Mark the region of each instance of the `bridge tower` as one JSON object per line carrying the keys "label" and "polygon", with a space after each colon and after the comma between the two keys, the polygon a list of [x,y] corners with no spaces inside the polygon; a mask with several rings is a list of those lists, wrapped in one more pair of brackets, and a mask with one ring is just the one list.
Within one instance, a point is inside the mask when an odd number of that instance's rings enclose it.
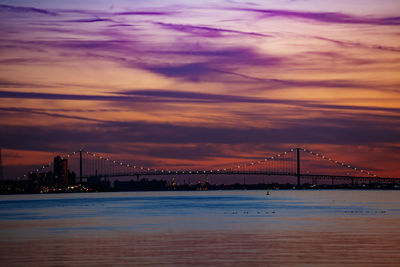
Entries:
{"label": "bridge tower", "polygon": [[296,148],[297,152],[297,184],[300,188],[301,183],[300,178],[301,174],[300,176],[300,147],[298,147]]}
{"label": "bridge tower", "polygon": [[80,183],[82,183],[82,149],[80,149],[79,153],[80,151]]}

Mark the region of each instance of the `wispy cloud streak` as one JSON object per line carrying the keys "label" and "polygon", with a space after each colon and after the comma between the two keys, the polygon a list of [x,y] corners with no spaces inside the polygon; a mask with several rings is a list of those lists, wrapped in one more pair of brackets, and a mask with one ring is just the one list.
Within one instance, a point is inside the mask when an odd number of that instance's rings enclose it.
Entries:
{"label": "wispy cloud streak", "polygon": [[320,22],[327,23],[350,24],[360,24],[383,25],[387,25],[391,26],[400,25],[400,17],[385,17],[379,18],[367,17],[363,17],[351,15],[335,12],[307,12],[286,10],[266,9],[240,8],[233,8],[233,10],[237,10],[251,12],[256,13],[261,15],[261,18],[282,17],[286,18],[290,18],[305,19]]}
{"label": "wispy cloud streak", "polygon": [[128,102],[132,103],[136,102],[161,103],[159,102],[169,103],[173,102],[180,103],[188,103],[188,101],[194,103],[242,103],[265,104],[290,105],[320,109],[347,110],[383,111],[400,113],[400,108],[390,108],[366,106],[344,105],[325,104],[317,101],[287,100],[289,99],[272,99],[253,97],[238,96],[217,94],[212,94],[192,92],[185,92],[166,90],[136,90],[134,91],[129,91],[119,92],[119,94],[109,95],[83,95],[61,94],[26,92],[22,92],[0,91],[0,97],[6,98],[25,99],[61,100],[90,101],[103,101]]}
{"label": "wispy cloud streak", "polygon": [[59,15],[55,12],[47,10],[31,7],[24,7],[7,5],[1,4],[0,7],[0,12],[5,12],[24,13],[33,13],[45,15],[55,16]]}
{"label": "wispy cloud streak", "polygon": [[155,24],[159,25],[165,28],[172,29],[176,31],[187,33],[200,36],[207,37],[222,37],[224,33],[237,34],[252,36],[261,37],[272,37],[272,35],[268,35],[254,32],[247,32],[236,30],[232,30],[228,29],[218,28],[203,26],[185,25],[181,24],[174,24],[168,23],[156,22]]}
{"label": "wispy cloud streak", "polygon": [[160,12],[154,11],[127,11],[125,12],[121,12],[113,13],[113,15],[124,16],[156,16],[171,15],[177,12],[164,12],[158,11]]}

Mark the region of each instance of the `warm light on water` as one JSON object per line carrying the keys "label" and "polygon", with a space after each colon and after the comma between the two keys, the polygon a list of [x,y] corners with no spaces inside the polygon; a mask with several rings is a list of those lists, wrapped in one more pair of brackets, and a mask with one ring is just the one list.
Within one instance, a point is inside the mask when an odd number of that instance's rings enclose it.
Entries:
{"label": "warm light on water", "polygon": [[277,265],[360,265],[397,265],[400,261],[400,191],[395,191],[271,191],[269,196],[263,191],[161,192],[147,192],[36,195],[0,196],[0,261],[2,266],[38,266],[145,265],[196,265],[200,266],[221,265]]}

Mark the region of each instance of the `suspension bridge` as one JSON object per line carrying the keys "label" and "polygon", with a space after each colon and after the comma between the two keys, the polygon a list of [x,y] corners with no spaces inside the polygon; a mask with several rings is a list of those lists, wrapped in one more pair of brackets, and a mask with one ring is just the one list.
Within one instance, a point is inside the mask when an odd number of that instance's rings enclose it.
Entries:
{"label": "suspension bridge", "polygon": [[[295,178],[298,186],[306,182],[314,184],[319,182],[335,184],[337,182],[357,184],[362,183],[400,183],[400,178],[379,177],[367,169],[354,166],[352,164],[339,161],[324,155],[302,147],[296,147],[283,152],[257,160],[235,163],[228,166],[208,168],[182,169],[158,168],[143,167],[135,164],[119,160],[115,160],[99,153],[90,152],[82,149],[71,153],[64,154],[61,158],[70,161],[70,166],[74,166],[80,183],[84,182],[93,177],[103,178],[105,179],[112,177],[135,177],[138,181],[140,177],[175,176],[180,176],[184,175],[188,176],[197,175],[211,176],[224,175],[242,175],[251,176],[256,175],[260,176],[289,177]],[[42,173],[50,171],[53,167],[54,163],[50,162],[24,175],[24,178],[28,177],[34,173]]]}

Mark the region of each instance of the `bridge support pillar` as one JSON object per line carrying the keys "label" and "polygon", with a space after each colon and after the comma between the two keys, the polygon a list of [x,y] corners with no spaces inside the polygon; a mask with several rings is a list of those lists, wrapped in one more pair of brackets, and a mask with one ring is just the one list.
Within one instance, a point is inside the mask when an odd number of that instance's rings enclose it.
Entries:
{"label": "bridge support pillar", "polygon": [[82,183],[82,174],[83,176],[82,171],[82,149],[80,149],[79,153],[80,151],[80,183]]}
{"label": "bridge support pillar", "polygon": [[301,174],[300,176],[300,147],[297,147],[297,184],[299,188],[301,184],[300,178]]}

